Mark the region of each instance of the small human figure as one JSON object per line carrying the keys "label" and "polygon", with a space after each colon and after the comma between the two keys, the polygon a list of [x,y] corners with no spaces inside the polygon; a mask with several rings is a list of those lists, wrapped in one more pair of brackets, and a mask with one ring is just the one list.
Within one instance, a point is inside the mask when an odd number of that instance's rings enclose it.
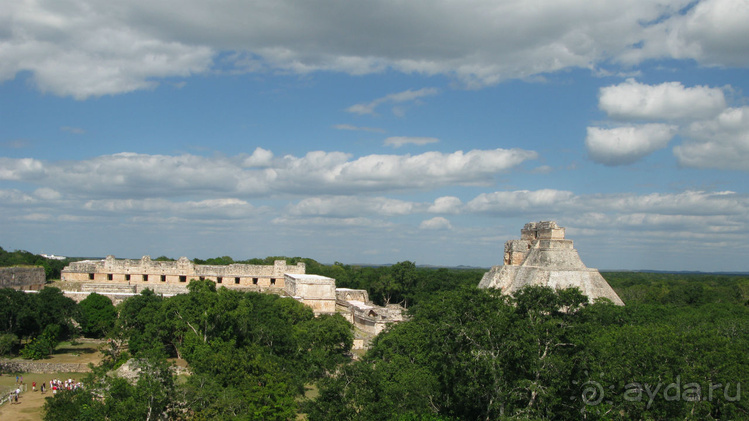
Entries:
{"label": "small human figure", "polygon": [[45,394],[45,382],[42,382],[41,386],[40,390],[41,388],[41,394]]}
{"label": "small human figure", "polygon": [[17,375],[16,378],[16,382],[18,385],[19,381],[19,375]]}
{"label": "small human figure", "polygon": [[34,380],[32,383],[32,391],[34,391],[35,393],[36,389],[36,383]]}

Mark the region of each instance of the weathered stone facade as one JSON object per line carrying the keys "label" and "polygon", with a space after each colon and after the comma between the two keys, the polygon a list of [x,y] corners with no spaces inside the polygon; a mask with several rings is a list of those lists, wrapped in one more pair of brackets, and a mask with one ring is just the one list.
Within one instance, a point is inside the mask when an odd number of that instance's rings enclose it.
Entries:
{"label": "weathered stone facade", "polygon": [[11,288],[21,290],[37,290],[43,288],[46,282],[45,271],[43,267],[34,267],[14,266],[12,267],[0,267],[0,288]]}
{"label": "weathered stone facade", "polygon": [[381,332],[390,324],[400,322],[404,320],[404,308],[397,304],[392,304],[385,307],[376,305],[370,301],[366,290],[359,290],[344,288],[336,288],[336,310],[358,329],[372,337],[377,335]]}
{"label": "weathered stone facade", "polygon": [[315,315],[326,314],[334,314],[336,311],[335,303],[336,297],[336,288],[334,279],[318,275],[304,274],[287,274],[285,276],[285,291],[288,295],[297,299],[314,310]]}
{"label": "weathered stone facade", "polygon": [[153,261],[148,255],[138,260],[118,260],[112,255],[103,260],[92,260],[73,262],[61,271],[61,281],[112,283],[131,285],[151,285],[180,284],[187,285],[191,279],[210,280],[219,286],[234,287],[244,287],[257,290],[266,289],[284,290],[284,277],[285,273],[304,274],[306,270],[305,264],[300,262],[296,265],[287,265],[285,260],[276,260],[273,265],[252,265],[242,264],[220,265],[198,265],[191,262],[185,256],[175,261]]}
{"label": "weathered stone facade", "polygon": [[618,305],[624,305],[620,298],[596,269],[587,268],[580,259],[578,252],[574,249],[572,240],[565,239],[565,229],[552,220],[525,224],[521,232],[521,239],[506,241],[504,252],[503,265],[494,267],[483,276],[478,288],[492,288],[499,289],[506,294],[511,294],[527,285],[535,285],[548,286],[559,289],[577,287],[592,301],[598,298],[606,298]]}
{"label": "weathered stone facade", "polygon": [[187,286],[192,279],[202,279],[214,281],[217,287],[223,286],[234,289],[277,294],[289,296],[312,308],[315,315],[340,313],[360,332],[367,336],[361,342],[367,342],[385,328],[387,324],[403,320],[403,308],[398,305],[379,307],[370,302],[366,290],[336,289],[335,279],[318,275],[306,274],[306,264],[289,265],[283,260],[276,260],[273,265],[254,265],[234,264],[225,266],[203,265],[194,264],[184,257],[172,262],[152,261],[148,255],[139,260],[117,260],[111,255],[103,260],[74,262],[62,270],[61,281],[69,283],[70,287],[64,290],[65,295],[79,302],[93,292],[107,296],[116,304],[147,289],[151,289],[158,294],[169,296],[188,292]]}

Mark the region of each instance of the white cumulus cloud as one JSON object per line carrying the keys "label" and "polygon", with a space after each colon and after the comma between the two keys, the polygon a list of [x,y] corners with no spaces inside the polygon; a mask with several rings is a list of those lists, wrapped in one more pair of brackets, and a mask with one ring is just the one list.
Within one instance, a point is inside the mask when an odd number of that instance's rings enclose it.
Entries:
{"label": "white cumulus cloud", "polygon": [[[304,74],[317,71],[333,71],[357,75],[388,71],[448,76],[470,87],[481,87],[514,78],[525,78],[569,68],[596,68],[622,62],[633,66],[647,59],[690,59],[709,66],[747,66],[749,59],[749,8],[746,0],[704,0],[694,4],[689,0],[607,2],[591,7],[589,0],[551,2],[538,0],[410,2],[374,0],[365,3],[328,0],[295,1],[281,0],[270,2],[179,0],[107,2],[88,0],[33,1],[6,0],[0,14],[0,82],[27,71],[38,90],[81,99],[154,88],[165,78],[185,78],[195,74],[282,71]],[[382,101],[354,106],[349,111],[370,115]],[[400,101],[398,96],[385,101]]]}
{"label": "white cumulus cloud", "polygon": [[705,0],[696,3],[684,13],[678,13],[678,7],[686,6],[686,4],[667,6],[671,10],[666,19],[660,19],[658,24],[643,26],[641,47],[628,50],[620,56],[621,60],[631,63],[636,63],[648,58],[657,58],[668,57],[678,59],[692,59],[704,65],[715,66],[749,66],[749,28],[746,24],[749,19],[749,0]]}
{"label": "white cumulus cloud", "polygon": [[262,168],[271,166],[274,156],[272,152],[259,147],[255,149],[252,155],[246,158],[243,163],[243,166],[248,167],[258,167]]}
{"label": "white cumulus cloud", "polygon": [[258,213],[258,209],[246,201],[234,198],[209,199],[196,201],[176,201],[164,199],[149,199],[105,199],[88,201],[82,206],[86,211],[101,213],[141,215],[147,214],[156,215],[166,215],[166,217],[194,219],[232,219],[249,218]]}
{"label": "white cumulus cloud", "polygon": [[712,216],[716,215],[731,216],[740,216],[746,209],[748,202],[746,197],[729,191],[717,192],[695,191],[690,190],[678,193],[655,193],[639,195],[629,193],[582,196],[578,202],[581,206],[580,211],[617,212],[627,214],[631,213],[638,214],[654,214],[666,216],[680,215],[685,216]]}
{"label": "white cumulus cloud", "polygon": [[443,217],[435,217],[430,219],[422,221],[419,227],[420,229],[431,230],[448,230],[452,229],[452,225],[451,225],[450,221]]}
{"label": "white cumulus cloud", "polygon": [[495,176],[536,157],[536,152],[519,149],[506,149],[459,151],[451,153],[429,152],[418,155],[368,155],[353,159],[350,154],[339,152],[313,151],[301,157],[289,155],[275,159],[271,151],[258,148],[250,156],[222,157],[205,157],[187,154],[177,156],[140,154],[126,152],[78,161],[44,162],[32,159],[0,158],[0,179],[22,182],[55,190],[62,194],[69,193],[91,198],[108,198],[185,197],[196,194],[220,195],[266,196],[277,194],[345,194],[353,192],[428,189],[452,185],[492,184]]}
{"label": "white cumulus cloud", "polygon": [[132,16],[132,6],[99,4],[91,1],[37,2],[12,0],[6,4],[0,18],[11,37],[4,37],[0,43],[0,80],[12,78],[19,71],[31,71],[34,83],[41,91],[83,99],[93,96],[116,94],[155,87],[158,83],[152,79],[173,76],[185,76],[206,71],[210,68],[215,51],[204,45],[157,36],[133,22],[127,22],[128,15]]}
{"label": "white cumulus cloud", "polygon": [[334,182],[338,181],[362,187],[389,186],[393,188],[403,187],[426,188],[442,185],[461,184],[461,185],[489,183],[495,175],[538,156],[535,152],[517,149],[496,149],[494,150],[474,150],[467,152],[459,151],[447,154],[439,152],[428,152],[418,155],[370,155],[343,164],[335,170]]}
{"label": "white cumulus cloud", "polygon": [[340,217],[349,217],[353,215],[379,215],[386,216],[407,215],[413,212],[417,208],[417,204],[410,202],[395,199],[380,197],[337,196],[333,197],[312,197],[304,199],[289,207],[288,213],[292,215]]}
{"label": "white cumulus cloud", "polygon": [[[622,120],[654,120],[662,123],[616,127],[612,129],[592,127],[588,128],[586,143],[591,160],[608,165],[620,165],[632,163],[657,150],[666,147],[671,138],[678,132],[683,142],[672,149],[679,164],[684,167],[738,170],[749,170],[749,106],[731,108],[727,105],[723,89],[705,86],[685,87],[680,83],[672,82],[655,85],[642,84],[630,79],[622,84],[601,88],[599,107],[612,118]],[[734,90],[728,85],[725,90]]]}
{"label": "white cumulus cloud", "polygon": [[434,213],[442,213],[455,214],[459,213],[462,207],[463,203],[459,198],[452,196],[445,196],[443,197],[437,198],[431,206],[429,206],[428,211]]}
{"label": "white cumulus cloud", "polygon": [[712,118],[721,112],[726,106],[725,94],[721,89],[704,86],[685,87],[679,82],[669,82],[656,85],[650,85],[639,83],[633,79],[629,79],[625,82],[617,85],[600,88],[599,108],[607,113],[612,119],[631,120],[640,120],[703,119]]}
{"label": "white cumulus cloud", "polygon": [[660,149],[664,149],[676,133],[677,127],[672,125],[660,124],[646,124],[644,125],[635,125],[611,128],[588,127],[585,143],[591,159],[596,162],[610,166],[631,164]]}
{"label": "white cumulus cloud", "polygon": [[466,211],[471,212],[486,213],[508,215],[516,215],[525,214],[531,212],[538,212],[547,213],[553,209],[560,213],[565,206],[568,210],[574,203],[576,197],[572,192],[552,189],[542,189],[534,191],[525,190],[511,191],[504,191],[489,193],[482,193],[467,203],[465,207]]}
{"label": "white cumulus cloud", "polygon": [[607,224],[613,214],[617,217],[639,215],[649,215],[653,220],[657,217],[665,220],[670,217],[693,218],[698,219],[704,217],[744,218],[749,208],[749,198],[745,195],[729,191],[701,191],[689,190],[677,193],[653,193],[641,195],[629,193],[591,194],[580,195],[569,191],[548,189],[534,190],[501,191],[480,194],[466,204],[465,211],[471,213],[485,213],[506,216],[529,215],[539,215],[553,219],[586,219],[588,226]]}
{"label": "white cumulus cloud", "polygon": [[0,157],[0,180],[33,180],[41,178],[45,176],[45,171],[43,163],[41,161],[31,158],[14,159],[10,158]]}
{"label": "white cumulus cloud", "polygon": [[687,167],[744,170],[749,170],[749,106],[738,108],[729,108],[715,118],[707,121],[698,121],[689,125],[684,132],[685,142],[673,149],[680,165]]}

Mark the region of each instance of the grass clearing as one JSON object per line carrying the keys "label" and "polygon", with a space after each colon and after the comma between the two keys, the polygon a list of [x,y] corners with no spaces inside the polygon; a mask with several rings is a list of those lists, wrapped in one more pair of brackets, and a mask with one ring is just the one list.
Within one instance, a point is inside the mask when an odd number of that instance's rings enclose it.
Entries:
{"label": "grass clearing", "polygon": [[[46,398],[53,396],[52,391],[48,390],[42,395],[41,390],[41,383],[46,382],[47,388],[51,379],[69,379],[82,380],[88,373],[79,373],[60,372],[56,373],[17,373],[22,378],[27,390],[20,395],[18,404],[12,404],[6,403],[0,406],[0,420],[29,421],[42,421],[42,409]],[[51,357],[37,361],[43,363],[67,363],[98,364],[103,356],[98,349],[105,341],[94,341],[87,340],[79,342],[64,342],[59,345]],[[0,392],[4,396],[6,391],[16,390],[16,373],[4,373],[0,377]],[[36,382],[36,391],[32,390],[33,382]]]}

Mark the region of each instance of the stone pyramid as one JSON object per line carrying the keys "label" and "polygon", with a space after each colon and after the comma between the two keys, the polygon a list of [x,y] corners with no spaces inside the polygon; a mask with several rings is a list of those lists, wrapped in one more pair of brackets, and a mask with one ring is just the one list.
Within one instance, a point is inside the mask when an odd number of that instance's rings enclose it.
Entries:
{"label": "stone pyramid", "polygon": [[503,265],[493,267],[483,276],[478,288],[492,288],[499,289],[505,294],[511,294],[527,285],[538,285],[561,289],[577,286],[592,302],[599,297],[607,298],[617,305],[625,305],[597,269],[587,268],[582,262],[577,251],[573,247],[573,242],[564,238],[565,228],[559,226],[552,220],[526,224],[521,231],[521,239],[506,241]]}

